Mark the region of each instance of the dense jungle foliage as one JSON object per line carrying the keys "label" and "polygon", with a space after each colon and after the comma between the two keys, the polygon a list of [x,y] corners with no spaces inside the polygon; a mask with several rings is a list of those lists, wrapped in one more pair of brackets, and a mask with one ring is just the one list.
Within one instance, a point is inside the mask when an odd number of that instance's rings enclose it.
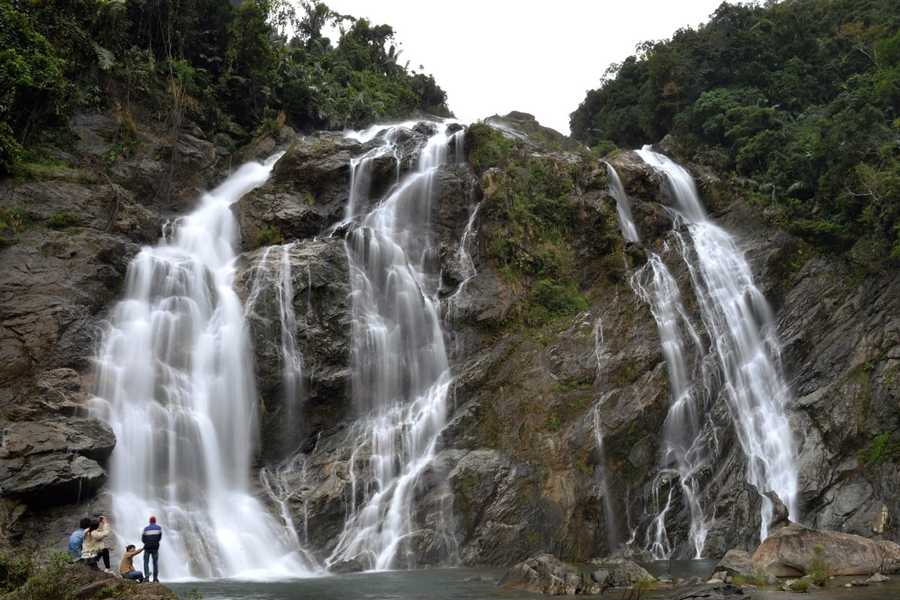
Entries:
{"label": "dense jungle foliage", "polygon": [[[44,129],[62,124],[74,110],[92,109],[115,103],[127,119],[132,106],[139,104],[175,122],[187,116],[213,135],[221,131],[237,142],[243,141],[256,130],[286,122],[298,129],[360,127],[380,119],[406,117],[418,110],[448,117],[446,95],[431,76],[411,71],[400,63],[392,27],[336,13],[319,1],[299,0],[299,12],[286,0],[0,0],[0,174],[8,172]],[[336,47],[326,35],[331,28],[341,32]]]}
{"label": "dense jungle foliage", "polygon": [[590,145],[633,147],[658,141],[669,133],[684,157],[750,179],[759,199],[780,224],[824,250],[850,251],[853,258],[869,269],[896,264],[900,254],[900,0],[787,0],[762,4],[722,4],[706,24],[696,29],[679,29],[670,40],[640,44],[637,54],[609,67],[598,89],[592,90],[570,118],[572,136]]}

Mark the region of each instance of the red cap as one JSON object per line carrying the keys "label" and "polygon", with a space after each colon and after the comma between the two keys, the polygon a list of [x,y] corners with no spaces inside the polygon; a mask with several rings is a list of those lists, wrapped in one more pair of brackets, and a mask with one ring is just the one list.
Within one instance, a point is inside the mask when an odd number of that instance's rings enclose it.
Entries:
{"label": "red cap", "polygon": [[155,523],[156,521],[156,517],[154,516],[150,516],[149,521]]}

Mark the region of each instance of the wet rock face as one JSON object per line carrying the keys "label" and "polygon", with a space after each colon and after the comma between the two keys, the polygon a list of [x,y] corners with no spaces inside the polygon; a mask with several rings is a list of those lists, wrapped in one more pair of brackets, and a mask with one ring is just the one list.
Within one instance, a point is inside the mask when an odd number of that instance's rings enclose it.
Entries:
{"label": "wet rock face", "polygon": [[[266,406],[263,421],[263,460],[282,458],[349,416],[350,338],[349,275],[344,241],[337,237],[327,237],[319,241],[305,240],[292,244],[261,249],[243,256],[245,267],[236,275],[235,286],[244,304],[256,354],[257,386]],[[294,399],[285,399],[283,334],[281,317],[283,309],[293,311],[295,327],[292,331],[302,363],[303,387],[295,390]],[[286,307],[280,304],[278,287],[287,284],[292,292]],[[282,278],[287,270],[291,274],[287,282]],[[292,407],[284,405],[291,400],[297,405]]]}
{"label": "wet rock face", "polygon": [[349,195],[351,158],[362,150],[359,142],[344,139],[339,133],[297,138],[275,165],[269,181],[240,200],[233,209],[238,216],[241,227],[243,248],[248,250],[258,247],[266,234],[277,237],[269,243],[317,236],[342,217]]}
{"label": "wet rock face", "polygon": [[895,375],[900,369],[900,324],[895,309],[900,301],[900,277],[895,273],[867,277],[852,284],[852,270],[822,257],[812,257],[789,279],[782,309],[778,312],[778,322],[785,345],[786,366],[792,373],[796,400],[795,425],[803,505],[807,523],[821,529],[833,529],[868,537],[878,535],[897,541],[900,535],[886,524],[896,520],[900,510],[900,484],[896,476],[900,456],[897,452],[896,411],[896,399],[900,391],[900,383]]}
{"label": "wet rock face", "polygon": [[28,215],[30,225],[14,236],[16,242],[0,249],[0,261],[4,266],[4,275],[0,281],[0,384],[0,414],[31,393],[34,375],[41,370],[67,367],[87,371],[101,313],[117,299],[122,289],[129,261],[139,250],[138,243],[154,238],[158,220],[136,202],[130,193],[117,186],[62,182],[44,182],[19,185],[7,181],[0,184],[0,207],[23,212]]}
{"label": "wet rock face", "polygon": [[[378,142],[363,143],[336,133],[321,132],[314,135],[296,138],[275,165],[269,181],[240,200],[234,208],[240,222],[242,234],[242,246],[246,251],[271,243],[318,236],[344,217],[347,205],[351,197],[351,161],[363,154]],[[383,156],[376,159],[370,180],[359,182],[359,186],[371,191],[362,195],[378,199],[396,181],[401,171],[409,168],[413,156],[408,150],[399,157]],[[408,132],[408,144],[414,149],[423,142],[424,137]],[[357,206],[357,212],[365,211],[366,206]]]}

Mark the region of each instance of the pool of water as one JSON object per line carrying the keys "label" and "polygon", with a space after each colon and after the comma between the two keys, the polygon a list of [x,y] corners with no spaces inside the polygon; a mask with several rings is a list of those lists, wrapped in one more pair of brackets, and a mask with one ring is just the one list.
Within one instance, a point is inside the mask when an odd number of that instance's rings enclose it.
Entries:
{"label": "pool of water", "polygon": [[[251,582],[226,580],[166,584],[181,597],[189,596],[194,589],[206,600],[501,600],[534,600],[540,596],[499,588],[496,583],[505,575],[506,569],[461,568],[334,575],[278,582]],[[805,596],[813,600],[900,600],[900,575],[895,575],[889,583],[847,589],[842,586],[855,578],[841,578],[831,581],[829,586]],[[696,560],[692,561],[662,561],[646,566],[653,575],[668,574],[675,578],[708,577],[717,561]],[[801,596],[766,589],[753,594],[753,600],[796,600]],[[676,597],[680,592],[670,589],[650,591],[642,597],[646,599]],[[616,590],[604,593],[603,598],[628,598],[628,591]]]}
{"label": "pool of water", "polygon": [[204,600],[392,600],[444,599],[463,600],[496,599],[518,600],[528,598],[533,599],[534,595],[498,588],[497,583],[507,569],[471,569],[461,568],[330,575],[325,577],[276,582],[211,581],[166,584],[180,596],[193,589],[200,593]]}

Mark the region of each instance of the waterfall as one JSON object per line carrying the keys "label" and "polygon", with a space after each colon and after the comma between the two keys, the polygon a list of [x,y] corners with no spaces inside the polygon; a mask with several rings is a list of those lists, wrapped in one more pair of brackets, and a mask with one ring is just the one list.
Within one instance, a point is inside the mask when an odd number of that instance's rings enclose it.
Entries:
{"label": "waterfall", "polygon": [[[613,552],[622,540],[619,524],[608,479],[606,465],[606,457],[604,448],[600,410],[608,396],[597,401],[593,410],[593,423],[595,440],[597,445],[598,461],[597,473],[600,492],[602,497],[609,550]],[[598,317],[592,328],[592,333],[594,340],[594,354],[597,364],[597,385],[602,389],[606,389],[607,375],[604,365],[605,362],[603,352],[605,345],[602,318]]]}
{"label": "waterfall", "polygon": [[98,351],[94,407],[116,432],[117,446],[111,459],[109,485],[113,508],[110,522],[121,545],[137,543],[150,515],[155,515],[163,529],[161,578],[166,581],[206,578],[250,578],[295,577],[312,573],[308,563],[302,559],[294,532],[276,522],[250,492],[250,466],[259,431],[252,356],[243,311],[232,286],[237,230],[230,205],[266,180],[277,156],[262,164],[245,164],[215,190],[205,194],[197,210],[174,223],[157,247],[145,247],[129,265],[125,296],[115,307]]}
{"label": "waterfall", "polygon": [[468,250],[468,243],[473,231],[476,218],[481,205],[477,204],[471,211],[465,227],[460,239],[455,257],[459,275],[461,280],[456,290],[447,299],[448,312],[451,318],[455,318],[455,313],[457,312],[459,299],[469,281],[476,275],[476,270],[474,262],[471,255]]}
{"label": "waterfall", "polygon": [[253,276],[251,288],[245,306],[245,316],[249,316],[255,309],[260,297],[274,301],[279,324],[282,394],[281,404],[283,408],[279,418],[280,428],[279,450],[283,458],[289,457],[296,449],[298,441],[295,434],[299,426],[300,406],[304,400],[304,370],[303,357],[297,344],[296,336],[297,326],[294,305],[294,291],[292,279],[292,254],[299,246],[298,241],[287,244],[266,247],[252,266]]}
{"label": "waterfall", "polygon": [[638,242],[640,238],[633,220],[630,206],[630,202],[622,183],[616,171],[609,163],[605,163],[607,167],[610,193],[616,201],[618,218],[622,233],[626,240],[632,242]]}
{"label": "waterfall", "polygon": [[382,143],[351,165],[352,206],[348,206],[347,220],[355,224],[346,240],[350,270],[353,348],[351,353],[353,398],[359,417],[352,427],[356,442],[350,463],[353,492],[347,520],[332,555],[327,559],[328,565],[357,560],[364,569],[414,568],[417,525],[414,518],[414,496],[420,479],[432,463],[446,418],[446,402],[451,379],[436,296],[439,288],[439,259],[431,225],[434,175],[449,161],[449,144],[458,142],[459,134],[448,135],[447,125],[434,125],[434,132],[421,150],[415,170],[407,174],[366,214],[356,214],[357,208],[368,204],[370,169],[375,156],[398,155],[397,136],[409,137],[405,124],[390,128],[381,136]]}
{"label": "waterfall", "polygon": [[[671,476],[676,473],[690,515],[690,542],[694,550],[694,558],[700,558],[708,529],[700,502],[701,490],[696,476],[707,464],[708,457],[702,434],[702,418],[709,408],[705,389],[697,389],[689,375],[686,360],[685,337],[689,338],[697,349],[703,348],[700,339],[686,314],[677,284],[658,254],[650,252],[648,263],[632,275],[631,284],[637,295],[649,305],[657,325],[663,354],[667,365],[670,388],[670,407],[663,426],[661,468],[655,481],[653,495],[657,504],[662,506],[651,526],[650,553],[657,559],[670,558],[673,549],[666,530],[665,517],[672,503]],[[666,493],[665,503],[660,501],[662,494]]]}
{"label": "waterfall", "polygon": [[[687,171],[664,156],[645,148],[637,153],[645,162],[665,174],[675,202],[676,226],[679,219],[686,224],[690,242],[676,232],[674,236],[690,274],[701,317],[712,343],[711,348],[724,381],[718,393],[725,401],[747,462],[747,481],[761,493],[773,490],[787,507],[792,518],[798,515],[798,478],[796,470],[796,456],[786,412],[790,394],[781,372],[780,345],[775,332],[771,311],[761,292],[754,285],[748,264],[728,233],[709,221],[698,195],[692,178]],[[672,421],[672,431],[696,430],[698,434],[694,443],[688,443],[689,436],[684,437],[678,451],[678,441],[667,439],[665,453],[683,454],[689,465],[703,465],[699,415],[693,411],[698,406],[690,393],[680,399],[681,391],[674,381],[684,374],[671,372],[673,362],[669,362],[674,395],[667,422]],[[767,525],[772,515],[773,505],[768,496],[762,495],[760,540],[767,536]],[[678,343],[667,339],[661,323],[660,330],[665,352],[676,352]],[[686,483],[682,473],[682,487]]]}

